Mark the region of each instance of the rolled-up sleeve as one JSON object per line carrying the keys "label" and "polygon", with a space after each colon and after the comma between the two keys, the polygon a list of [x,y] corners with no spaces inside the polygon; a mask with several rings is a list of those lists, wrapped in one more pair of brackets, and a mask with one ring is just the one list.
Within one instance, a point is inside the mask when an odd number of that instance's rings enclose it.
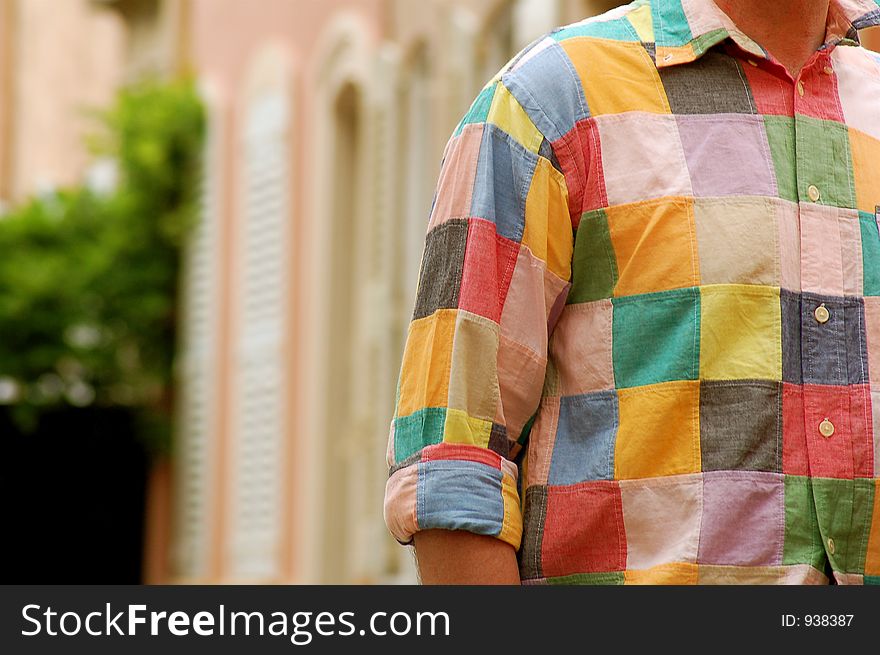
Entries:
{"label": "rolled-up sleeve", "polygon": [[407,545],[417,531],[429,529],[462,530],[493,536],[518,548],[523,534],[517,460],[541,400],[547,365],[548,340],[570,289],[573,234],[565,177],[559,172],[552,145],[499,77],[482,91],[446,146],[422,255],[415,306],[408,328],[389,433],[387,460],[389,469],[384,508],[387,527],[398,541]]}

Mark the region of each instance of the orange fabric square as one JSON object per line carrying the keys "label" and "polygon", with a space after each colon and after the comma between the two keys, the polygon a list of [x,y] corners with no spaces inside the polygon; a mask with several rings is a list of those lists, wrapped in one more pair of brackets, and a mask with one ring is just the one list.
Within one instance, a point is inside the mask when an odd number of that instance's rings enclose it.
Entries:
{"label": "orange fabric square", "polygon": [[568,193],[564,178],[547,159],[539,158],[526,202],[525,225],[522,242],[529,248],[535,257],[545,262],[548,269],[564,280],[571,279],[571,261],[574,241],[571,219],[568,208]]}
{"label": "orange fabric square", "polygon": [[668,114],[672,112],[656,66],[640,42],[613,42],[605,39],[573,38],[562,41],[561,46],[569,56],[581,80],[591,116],[637,111]]}
{"label": "orange fabric square", "polygon": [[409,327],[402,363],[400,383],[400,395],[397,415],[402,418],[426,407],[446,407],[448,400],[449,377],[451,365],[453,340],[458,310],[452,309],[440,309],[430,316],[413,321]]}
{"label": "orange fabric square", "polygon": [[609,207],[606,211],[610,234],[617,261],[618,280],[613,293],[616,297],[648,293],[673,289],[697,286],[700,282],[696,250],[696,230],[694,220],[693,199],[681,197],[667,197],[646,202]]}
{"label": "orange fabric square", "polygon": [[855,184],[857,209],[872,214],[880,204],[880,142],[855,128],[849,127],[849,136],[852,155]]}
{"label": "orange fabric square", "polygon": [[619,480],[665,476],[700,472],[701,466],[699,412],[699,381],[678,381],[618,390],[620,423],[615,446],[615,478]]}

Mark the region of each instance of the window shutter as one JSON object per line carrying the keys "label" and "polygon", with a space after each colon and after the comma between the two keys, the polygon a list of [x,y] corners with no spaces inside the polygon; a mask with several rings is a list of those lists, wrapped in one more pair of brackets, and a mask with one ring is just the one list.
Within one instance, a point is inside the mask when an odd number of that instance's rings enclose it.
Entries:
{"label": "window shutter", "polygon": [[284,423],[284,352],[283,345],[286,296],[285,270],[289,214],[289,103],[283,92],[272,89],[254,97],[248,107],[242,142],[243,177],[242,198],[243,221],[240,284],[240,322],[236,352],[236,384],[233,394],[235,404],[232,458],[232,505],[231,574],[242,578],[273,578],[279,574],[279,545],[281,534],[281,503]]}

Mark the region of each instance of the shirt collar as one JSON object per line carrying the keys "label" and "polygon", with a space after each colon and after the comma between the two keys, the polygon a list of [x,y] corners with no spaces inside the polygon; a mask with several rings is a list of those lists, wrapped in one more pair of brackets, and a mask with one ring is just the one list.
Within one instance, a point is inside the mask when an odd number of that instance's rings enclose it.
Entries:
{"label": "shirt collar", "polygon": [[[694,61],[716,44],[730,38],[746,51],[758,57],[767,58],[767,52],[759,45],[738,29],[735,25],[717,6],[713,0],[638,0],[636,4],[644,6],[650,4],[658,68]],[[880,24],[880,0],[832,0],[826,31],[826,44],[859,44],[857,31]]]}

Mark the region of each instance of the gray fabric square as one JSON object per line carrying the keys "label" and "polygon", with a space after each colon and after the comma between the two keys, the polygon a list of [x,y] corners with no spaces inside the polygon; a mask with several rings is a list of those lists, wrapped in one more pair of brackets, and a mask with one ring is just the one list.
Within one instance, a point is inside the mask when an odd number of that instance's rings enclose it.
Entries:
{"label": "gray fabric square", "polygon": [[462,280],[464,260],[468,231],[468,219],[453,219],[440,224],[428,232],[420,270],[417,295],[413,318],[415,320],[432,315],[437,309],[448,308],[457,308]]}
{"label": "gray fabric square", "polygon": [[[801,316],[802,369],[804,383],[834,385],[863,384],[868,382],[868,364],[864,307],[862,299],[854,297],[843,297],[804,293],[802,297]],[[830,314],[827,323],[819,323],[813,314],[820,304],[824,304]]]}
{"label": "gray fabric square", "polygon": [[780,292],[782,331],[782,347],[783,381],[794,384],[802,384],[803,380],[801,360],[801,305],[800,294],[783,289]]}
{"label": "gray fabric square", "polygon": [[544,526],[547,510],[548,490],[546,485],[533,485],[526,490],[524,499],[523,536],[521,548],[518,554],[521,580],[530,580],[543,577],[541,556]]}
{"label": "gray fabric square", "polygon": [[507,433],[506,426],[499,424],[493,422],[491,429],[488,446],[489,450],[493,451],[505,458],[509,458],[510,448],[510,442]]}
{"label": "gray fabric square", "polygon": [[675,66],[659,69],[661,80],[664,86],[673,114],[716,114],[725,113],[758,114],[752,93],[738,60],[722,52],[711,50],[695,62],[680,66]]}
{"label": "gray fabric square", "polygon": [[782,383],[760,380],[737,380],[733,381],[702,381],[700,389],[700,426],[702,471],[736,470],[781,472],[782,424]]}

